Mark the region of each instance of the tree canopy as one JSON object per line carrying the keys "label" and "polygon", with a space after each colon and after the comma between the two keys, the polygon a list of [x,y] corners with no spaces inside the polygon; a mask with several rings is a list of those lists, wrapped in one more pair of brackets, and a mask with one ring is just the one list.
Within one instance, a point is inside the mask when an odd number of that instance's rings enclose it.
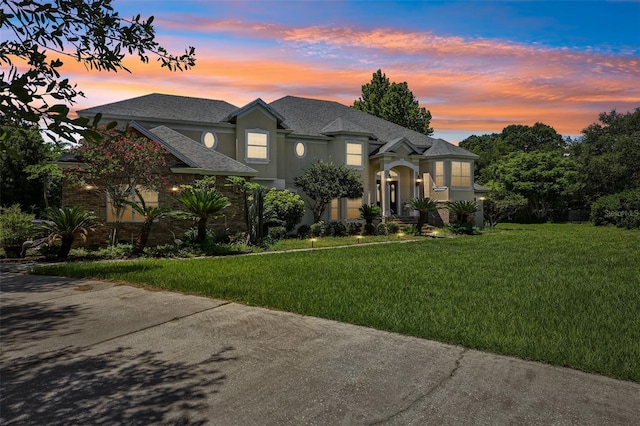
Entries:
{"label": "tree canopy", "polygon": [[71,81],[62,77],[63,60],[67,58],[82,63],[87,69],[112,72],[123,71],[130,72],[122,62],[126,55],[136,55],[143,62],[149,62],[149,54],[156,56],[162,66],[174,71],[188,69],[195,65],[195,49],[191,46],[180,56],[170,54],[155,41],[155,30],[153,26],[153,16],[144,21],[139,15],[128,19],[122,17],[111,7],[112,0],[79,1],[75,0],[6,0],[0,13],[0,29],[5,40],[0,43],[0,62],[3,66],[0,76],[0,89],[3,101],[0,105],[2,127],[11,128],[31,127],[44,120],[50,132],[68,140],[73,132],[79,132],[86,136],[98,137],[95,133],[85,128],[89,123],[86,119],[69,117],[69,105],[73,104],[78,96],[84,96]]}
{"label": "tree canopy", "polygon": [[570,152],[578,161],[580,168],[580,180],[586,201],[590,203],[602,196],[640,187],[640,108],[636,108],[634,111],[622,114],[615,111],[599,114],[599,123],[592,123],[582,131],[583,136],[575,141],[570,146]]}
{"label": "tree canopy", "polygon": [[294,178],[294,182],[295,186],[301,188],[308,196],[310,200],[308,203],[314,215],[314,222],[318,222],[326,208],[330,204],[333,199],[348,198],[353,199],[361,197],[363,193],[363,184],[359,175],[353,170],[348,168],[343,165],[337,165],[331,162],[318,161],[310,167],[301,175]]}
{"label": "tree canopy", "polygon": [[565,142],[561,135],[552,127],[538,122],[532,126],[522,125],[510,125],[504,128],[501,133],[488,134],[479,136],[473,135],[460,142],[459,146],[476,154],[480,157],[476,164],[475,171],[476,180],[480,182],[487,182],[483,175],[483,171],[488,165],[493,164],[505,158],[512,153],[551,152],[564,150]]}
{"label": "tree canopy", "polygon": [[48,207],[49,203],[56,204],[60,197],[59,186],[53,185],[60,182],[58,171],[53,164],[47,164],[58,157],[62,152],[60,147],[51,143],[44,143],[37,127],[26,129],[19,129],[13,132],[4,141],[4,149],[0,151],[0,204],[6,206],[18,203],[25,209],[33,208],[40,210]]}
{"label": "tree canopy", "polygon": [[362,93],[360,98],[354,102],[353,107],[397,124],[430,136],[434,130],[430,127],[431,113],[419,104],[406,82],[399,83],[391,82],[379,68],[373,75],[371,82],[362,86]]}

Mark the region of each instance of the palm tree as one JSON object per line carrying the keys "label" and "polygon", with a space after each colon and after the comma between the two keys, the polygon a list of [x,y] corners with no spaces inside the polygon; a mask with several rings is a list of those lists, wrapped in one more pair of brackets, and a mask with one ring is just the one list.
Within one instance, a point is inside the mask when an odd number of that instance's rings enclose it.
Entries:
{"label": "palm tree", "polygon": [[152,206],[148,206],[138,190],[135,191],[139,201],[138,203],[129,201],[126,203],[138,214],[144,218],[140,232],[140,233],[135,242],[132,251],[133,256],[141,254],[146,246],[152,225],[157,220],[169,216],[171,213],[171,209],[164,207]]}
{"label": "palm tree", "polygon": [[373,221],[381,217],[381,211],[380,207],[375,204],[364,204],[359,208],[360,216],[366,223],[364,227],[365,234],[374,235],[375,233],[375,228],[373,225]]}
{"label": "palm tree", "polygon": [[76,206],[76,207],[49,208],[44,211],[44,215],[47,219],[42,226],[44,230],[49,232],[48,240],[50,245],[60,239],[61,245],[58,257],[62,259],[67,257],[74,241],[79,238],[84,242],[88,233],[94,231],[99,222],[97,217],[88,211]]}
{"label": "palm tree", "polygon": [[201,244],[206,238],[206,229],[207,221],[210,217],[214,216],[222,210],[230,205],[229,200],[214,188],[204,188],[188,187],[177,198],[179,202],[183,205],[186,210],[182,214],[197,221],[198,240]]}
{"label": "palm tree", "polygon": [[477,212],[479,208],[478,204],[474,201],[464,200],[458,201],[449,201],[445,204],[450,213],[455,213],[457,218],[456,222],[465,223],[469,223],[469,218],[473,213]]}
{"label": "palm tree", "polygon": [[419,212],[418,222],[416,227],[418,233],[421,233],[423,225],[428,221],[428,214],[431,212],[437,211],[437,202],[427,197],[427,198],[418,197],[412,199],[407,202],[407,206],[411,209],[416,210]]}

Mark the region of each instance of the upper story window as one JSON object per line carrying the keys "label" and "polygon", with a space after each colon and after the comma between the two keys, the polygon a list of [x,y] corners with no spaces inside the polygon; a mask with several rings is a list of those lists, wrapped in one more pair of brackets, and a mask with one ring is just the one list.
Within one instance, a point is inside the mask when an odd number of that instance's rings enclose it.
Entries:
{"label": "upper story window", "polygon": [[471,162],[453,161],[451,163],[451,186],[456,187],[471,187]]}
{"label": "upper story window", "polygon": [[294,149],[295,155],[299,158],[304,158],[306,155],[306,145],[302,142],[298,142],[294,144]]}
{"label": "upper story window", "polygon": [[204,131],[202,134],[201,139],[202,143],[208,148],[214,149],[216,148],[218,139],[216,133],[212,131]]}
{"label": "upper story window", "polygon": [[248,162],[261,163],[265,163],[269,162],[269,132],[264,130],[256,129],[248,129],[245,131],[246,143],[246,151],[245,160]]}
{"label": "upper story window", "polygon": [[346,142],[346,165],[354,167],[363,167],[364,163],[364,148],[362,142]]}
{"label": "upper story window", "polygon": [[436,161],[435,164],[434,178],[434,182],[436,186],[445,186],[444,161]]}

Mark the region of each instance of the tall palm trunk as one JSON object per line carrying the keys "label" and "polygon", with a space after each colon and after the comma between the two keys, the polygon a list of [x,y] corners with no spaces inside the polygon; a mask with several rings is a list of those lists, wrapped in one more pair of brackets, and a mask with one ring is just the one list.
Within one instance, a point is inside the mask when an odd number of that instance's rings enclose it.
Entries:
{"label": "tall palm trunk", "polygon": [[203,217],[198,220],[197,225],[197,237],[199,242],[201,243],[205,242],[206,238],[206,232],[207,218]]}
{"label": "tall palm trunk", "polygon": [[134,246],[132,250],[132,254],[137,255],[141,254],[146,246],[147,242],[153,222],[153,219],[146,219],[143,224],[139,234],[135,241]]}

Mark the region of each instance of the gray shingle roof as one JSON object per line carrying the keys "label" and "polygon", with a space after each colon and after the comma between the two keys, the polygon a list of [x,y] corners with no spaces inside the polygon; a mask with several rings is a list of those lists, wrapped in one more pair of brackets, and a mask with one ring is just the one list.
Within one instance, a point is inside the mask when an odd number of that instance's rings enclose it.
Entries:
{"label": "gray shingle roof", "polygon": [[368,133],[373,135],[383,143],[405,136],[411,143],[418,147],[425,148],[430,147],[435,139],[412,130],[408,129],[372,115],[341,104],[336,102],[287,96],[270,103],[273,108],[286,118],[285,122],[294,133],[302,135],[318,136],[324,133],[323,129],[331,123],[340,118],[349,122]]}
{"label": "gray shingle roof", "polygon": [[214,150],[207,148],[203,145],[165,126],[159,126],[149,130],[157,141],[178,158],[190,167],[209,171],[227,175],[239,175],[244,176],[255,175],[259,172],[243,164]]}
{"label": "gray shingle roof", "polygon": [[427,157],[433,157],[450,156],[463,157],[473,159],[478,159],[479,156],[455,145],[449,143],[441,139],[435,139],[433,145],[423,153]]}
{"label": "gray shingle roof", "polygon": [[92,116],[101,112],[105,117],[113,116],[126,117],[133,120],[138,119],[173,120],[209,123],[216,123],[223,122],[223,120],[239,108],[224,101],[153,93],[142,96],[78,111],[79,116]]}
{"label": "gray shingle roof", "polygon": [[329,134],[344,133],[359,133],[367,135],[371,135],[372,133],[355,124],[341,117],[339,117],[321,129],[321,133],[329,135]]}

